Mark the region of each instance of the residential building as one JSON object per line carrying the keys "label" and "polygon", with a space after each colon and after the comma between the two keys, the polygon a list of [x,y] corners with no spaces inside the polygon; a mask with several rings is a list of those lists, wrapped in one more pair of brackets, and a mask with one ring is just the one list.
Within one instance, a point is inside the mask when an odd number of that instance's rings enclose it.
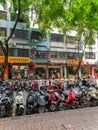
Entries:
{"label": "residential building", "polygon": [[49,77],[50,77],[54,74],[57,79],[57,74],[60,73],[60,76],[63,77],[66,75],[66,51],[65,38],[63,34],[58,32],[54,32],[56,31],[50,33],[50,39],[49,43],[50,49],[50,58],[48,67]]}
{"label": "residential building", "polygon": [[[29,31],[26,27],[26,22],[20,19],[18,22],[17,26],[12,37],[9,42],[9,63],[11,63],[11,68],[7,68],[9,69],[9,77],[7,78],[15,78],[19,72],[21,73],[23,78],[26,78],[28,74],[27,73],[28,69],[29,69],[28,65],[31,63],[29,62],[33,63],[34,67],[31,73],[33,73],[35,77],[36,78],[40,77],[44,78],[48,78],[53,76],[54,75],[56,79],[59,72],[61,78],[65,77],[70,78],[72,78],[74,74],[73,71],[77,66],[79,61],[78,60],[78,49],[82,54],[83,47],[82,45],[78,46],[78,42],[80,42],[80,38],[76,37],[76,33],[71,33],[66,37],[55,29],[54,30],[53,32],[46,32],[46,33],[41,30],[37,28],[31,28]],[[86,45],[85,52],[85,53],[79,73],[80,76],[83,75],[89,74],[93,76],[97,75],[95,72],[96,67],[98,63],[98,54],[97,47],[98,49],[97,41],[98,43],[97,38],[96,41],[91,47],[87,46]],[[8,37],[10,34],[14,25],[14,15],[6,11],[0,11],[0,40],[4,37]],[[2,52],[0,49],[0,64],[2,64],[4,60],[4,57]]]}
{"label": "residential building", "polygon": [[[9,65],[8,67],[9,71],[8,71],[9,73],[5,75],[7,75],[5,79],[14,77],[13,78],[17,77],[18,73],[21,73],[23,78],[25,76],[27,76],[27,71],[23,71],[27,69],[25,68],[28,68],[28,64],[30,63],[29,53],[28,36],[28,28],[27,30],[25,22],[20,20],[19,19],[18,23],[13,35],[8,44],[9,44],[9,56],[8,60],[10,65],[10,62],[12,66]],[[15,15],[8,13],[10,12],[4,11],[0,11],[0,38],[1,40],[4,36],[5,38],[9,36],[11,32],[15,22],[14,20],[15,20],[13,16]],[[4,57],[1,57],[1,60],[2,58],[2,62],[1,64],[3,63],[4,59]],[[2,54],[0,55],[0,56],[2,56]]]}
{"label": "residential building", "polygon": [[46,78],[48,77],[47,68],[49,60],[49,41],[48,32],[44,33],[40,30],[35,28],[31,29],[30,29],[29,33],[29,37],[30,53],[30,58],[32,63],[36,63],[36,66],[34,66],[34,74],[36,78],[41,77]]}

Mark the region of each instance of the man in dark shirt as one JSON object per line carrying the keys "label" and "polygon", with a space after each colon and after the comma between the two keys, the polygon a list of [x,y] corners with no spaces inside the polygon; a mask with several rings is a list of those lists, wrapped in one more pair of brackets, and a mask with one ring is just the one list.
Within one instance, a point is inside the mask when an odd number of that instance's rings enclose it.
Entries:
{"label": "man in dark shirt", "polygon": [[85,78],[85,76],[82,80],[82,84],[83,86],[87,86],[87,82]]}

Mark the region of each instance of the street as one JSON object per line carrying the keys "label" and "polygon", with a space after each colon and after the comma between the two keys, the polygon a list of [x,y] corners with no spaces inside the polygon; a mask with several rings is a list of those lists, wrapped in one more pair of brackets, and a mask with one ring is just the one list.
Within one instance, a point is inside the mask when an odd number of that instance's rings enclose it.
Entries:
{"label": "street", "polygon": [[49,112],[41,114],[27,115],[15,117],[16,116],[5,118],[1,118],[0,121],[0,130],[98,130],[98,107],[89,107],[91,108],[86,108],[80,109],[70,110],[54,112]]}

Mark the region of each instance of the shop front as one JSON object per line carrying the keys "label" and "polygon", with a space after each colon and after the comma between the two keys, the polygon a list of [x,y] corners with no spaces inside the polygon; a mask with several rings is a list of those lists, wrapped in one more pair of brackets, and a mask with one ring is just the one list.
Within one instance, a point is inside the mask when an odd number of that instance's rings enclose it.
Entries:
{"label": "shop front", "polygon": [[96,68],[95,62],[90,62],[86,61],[85,60],[84,65],[81,66],[81,75],[84,76],[84,74],[87,78],[88,74],[90,76],[97,77],[95,76],[96,74],[95,68]]}
{"label": "shop front", "polygon": [[92,75],[92,66],[88,66],[84,65],[85,66],[81,66],[81,74],[82,78],[84,76]]}
{"label": "shop front", "polygon": [[[79,63],[79,61],[77,60],[69,60],[67,61],[66,72],[66,77],[69,78],[73,78],[74,74],[75,76],[75,71]],[[80,66],[84,65],[84,61],[82,61],[81,64],[82,65]],[[80,68],[79,71],[81,71],[81,67]],[[82,72],[80,72],[80,73],[81,73]]]}
{"label": "shop front", "polygon": [[38,79],[39,77],[45,79],[47,78],[47,65],[39,64],[35,67],[34,72],[35,78]]}
{"label": "shop front", "polygon": [[54,78],[57,78],[57,73],[60,73],[61,71],[61,66],[57,65],[53,65],[43,64],[37,64],[37,65],[34,69],[34,75],[35,79],[40,78],[38,77],[45,79],[52,78],[54,74]]}
{"label": "shop front", "polygon": [[61,75],[61,66],[59,65],[49,65],[48,68],[48,73],[49,77],[53,78],[57,78],[57,74],[60,73]]}
{"label": "shop front", "polygon": [[[11,79],[17,79],[19,74],[20,76],[21,74],[21,78],[27,78],[28,76],[28,65],[30,62],[30,58],[26,57],[8,57],[8,65],[6,69],[5,68],[4,76],[4,80]],[[4,62],[4,56],[0,56],[0,63],[1,67]]]}
{"label": "shop front", "polygon": [[19,75],[22,76],[20,78],[25,79],[28,77],[28,65],[30,62],[30,58],[23,57],[25,58],[21,57],[9,57],[8,60],[9,63],[12,64],[9,68],[9,70],[10,70],[11,67],[11,71],[9,71],[9,76],[9,78],[14,79],[15,79],[19,78]]}

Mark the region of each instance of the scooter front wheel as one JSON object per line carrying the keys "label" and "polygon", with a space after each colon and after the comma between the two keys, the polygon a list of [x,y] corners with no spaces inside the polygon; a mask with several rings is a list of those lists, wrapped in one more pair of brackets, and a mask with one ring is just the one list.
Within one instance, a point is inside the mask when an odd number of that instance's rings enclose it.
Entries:
{"label": "scooter front wheel", "polygon": [[50,107],[50,109],[52,112],[56,110],[56,105],[55,104],[51,104]]}
{"label": "scooter front wheel", "polygon": [[71,102],[71,109],[76,109],[77,107],[77,103]]}
{"label": "scooter front wheel", "polygon": [[94,100],[90,102],[90,106],[97,106],[97,102],[98,101]]}
{"label": "scooter front wheel", "polygon": [[20,108],[19,113],[19,115],[23,115],[24,113],[24,108]]}
{"label": "scooter front wheel", "polygon": [[32,108],[28,108],[27,107],[26,112],[27,115],[32,114]]}
{"label": "scooter front wheel", "polygon": [[38,109],[38,113],[44,113],[46,110],[45,106],[39,106]]}
{"label": "scooter front wheel", "polygon": [[60,101],[58,108],[59,111],[63,111],[64,109],[64,104],[61,102]]}
{"label": "scooter front wheel", "polygon": [[90,103],[89,100],[83,100],[85,101],[81,102],[81,106],[82,108],[86,107],[90,107]]}

